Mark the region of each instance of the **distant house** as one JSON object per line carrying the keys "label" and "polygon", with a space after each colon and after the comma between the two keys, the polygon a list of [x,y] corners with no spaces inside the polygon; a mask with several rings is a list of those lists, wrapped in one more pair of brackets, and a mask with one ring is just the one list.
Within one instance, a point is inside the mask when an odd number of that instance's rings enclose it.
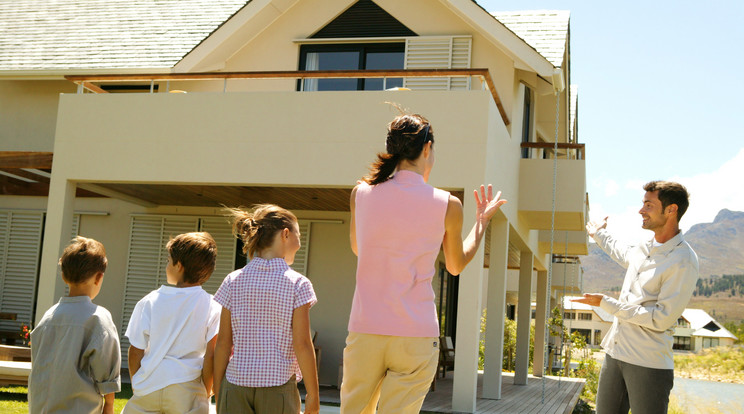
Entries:
{"label": "distant house", "polygon": [[[674,330],[674,350],[695,351],[712,347],[733,345],[737,338],[706,312],[700,309],[685,309]],[[587,344],[591,347],[598,347],[612,325],[614,317],[600,308],[570,301],[576,297],[565,296],[563,302],[563,314],[564,324],[569,333],[578,332],[586,338]],[[535,309],[533,303],[533,319]]]}
{"label": "distant house", "polygon": [[[578,332],[585,338],[588,346],[592,348],[598,348],[601,342],[611,327],[614,317],[600,308],[570,301],[576,296],[567,296],[563,298],[563,321],[568,333]],[[533,320],[535,316],[535,308],[533,303]]]}
{"label": "distant house", "polygon": [[682,315],[678,320],[678,326],[675,328],[673,349],[678,350],[698,351],[707,348],[733,345],[737,337],[712,318],[708,313],[701,309],[685,309]]}

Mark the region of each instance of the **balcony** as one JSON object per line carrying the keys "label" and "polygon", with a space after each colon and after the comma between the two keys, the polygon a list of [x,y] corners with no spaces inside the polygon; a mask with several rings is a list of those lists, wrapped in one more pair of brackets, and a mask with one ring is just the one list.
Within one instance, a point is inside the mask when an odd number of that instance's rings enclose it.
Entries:
{"label": "balcony", "polygon": [[554,153],[555,143],[522,143],[522,148],[529,148],[541,158],[524,158],[520,160],[519,177],[520,192],[518,209],[520,217],[531,229],[550,230],[551,226],[553,206],[553,189],[554,161],[557,165],[556,169],[555,230],[572,231],[584,231],[587,213],[586,180],[586,170],[584,156],[584,144],[558,143],[558,152]]}
{"label": "balcony", "polygon": [[583,271],[579,258],[575,256],[558,256],[554,256],[553,263],[551,283],[551,290],[560,290],[562,295],[565,290],[565,295],[580,295],[583,291]]}

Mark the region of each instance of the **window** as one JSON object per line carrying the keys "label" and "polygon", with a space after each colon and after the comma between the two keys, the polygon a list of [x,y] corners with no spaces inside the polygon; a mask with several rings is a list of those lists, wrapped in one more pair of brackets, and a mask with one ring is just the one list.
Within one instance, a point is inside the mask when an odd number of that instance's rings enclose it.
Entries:
{"label": "window", "polygon": [[591,343],[591,330],[589,329],[573,329],[572,328],[571,333],[577,333],[584,337],[586,343],[589,344]]}
{"label": "window", "polygon": [[704,337],[703,340],[702,347],[704,348],[708,348],[715,347],[719,346],[719,338],[712,338]]}
{"label": "window", "polygon": [[591,321],[592,319],[592,314],[590,313],[579,313],[578,315],[578,319],[581,320],[586,320]]}
{"label": "window", "polygon": [[516,305],[514,304],[507,304],[506,307],[506,317],[511,320],[515,320],[516,316]]}
{"label": "window", "polygon": [[675,336],[674,337],[673,349],[678,350],[691,350],[691,337]]}
{"label": "window", "polygon": [[599,345],[601,344],[602,336],[602,331],[598,329],[595,329],[594,332],[594,341],[593,345]]}
{"label": "window", "polygon": [[684,328],[688,328],[690,327],[689,322],[685,319],[681,317],[680,317],[677,322],[678,327]]}
{"label": "window", "polygon": [[569,320],[575,320],[576,318],[576,312],[566,312],[568,311],[564,312],[564,319]]}
{"label": "window", "polygon": [[[300,70],[363,70],[404,69],[405,43],[384,43],[382,44],[348,44],[326,45],[303,45],[300,50]],[[403,78],[376,78],[370,79],[340,78],[338,79],[307,79],[298,83],[298,90],[313,91],[371,90],[381,90],[403,86]]]}
{"label": "window", "polygon": [[[532,97],[531,88],[524,86],[523,116],[522,129],[522,142],[526,143],[531,141],[532,129]],[[522,148],[522,158],[530,158],[530,148]]]}

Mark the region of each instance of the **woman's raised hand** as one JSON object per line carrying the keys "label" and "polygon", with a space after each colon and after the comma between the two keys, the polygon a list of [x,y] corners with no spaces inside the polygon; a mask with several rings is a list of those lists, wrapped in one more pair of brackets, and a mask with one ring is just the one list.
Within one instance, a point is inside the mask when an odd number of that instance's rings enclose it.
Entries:
{"label": "woman's raised hand", "polygon": [[476,219],[482,223],[487,223],[501,206],[507,202],[507,200],[501,199],[501,191],[498,191],[495,197],[493,195],[493,189],[491,184],[489,184],[486,192],[486,187],[483,185],[480,186],[480,197],[478,191],[479,190],[474,190],[474,194],[476,205]]}

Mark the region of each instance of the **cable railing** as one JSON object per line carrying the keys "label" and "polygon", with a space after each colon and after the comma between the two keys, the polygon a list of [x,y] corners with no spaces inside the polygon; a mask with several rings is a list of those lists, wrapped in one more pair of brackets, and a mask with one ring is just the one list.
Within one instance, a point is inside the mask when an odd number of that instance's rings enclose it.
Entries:
{"label": "cable railing", "polygon": [[555,143],[549,142],[522,142],[520,147],[529,149],[528,156],[523,158],[551,159],[555,157],[559,159],[570,159],[581,160],[585,159],[585,144],[579,143],[557,143],[558,153],[555,153]]}

